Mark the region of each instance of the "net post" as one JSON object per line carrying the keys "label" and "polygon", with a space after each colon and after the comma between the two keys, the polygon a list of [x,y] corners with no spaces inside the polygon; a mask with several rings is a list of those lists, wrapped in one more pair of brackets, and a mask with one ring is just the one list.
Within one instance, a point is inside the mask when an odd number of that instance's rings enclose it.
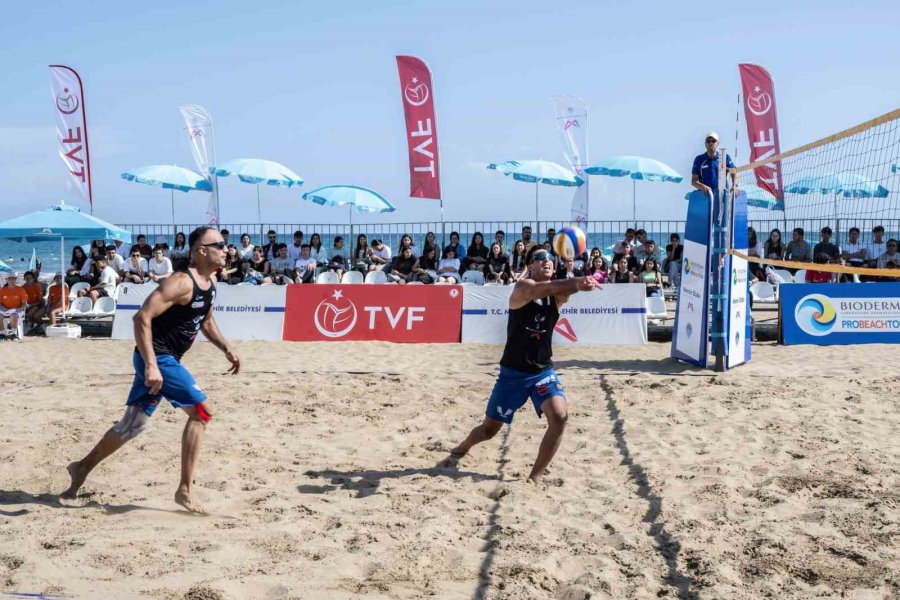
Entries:
{"label": "net post", "polygon": [[717,269],[714,278],[714,294],[713,321],[714,325],[712,334],[715,359],[714,372],[725,372],[725,361],[724,320],[723,316],[724,306],[722,299],[724,293],[723,276],[724,251],[727,238],[727,218],[726,179],[728,175],[726,168],[727,154],[725,148],[721,148],[719,152],[717,201],[715,205],[713,263],[711,267]]}

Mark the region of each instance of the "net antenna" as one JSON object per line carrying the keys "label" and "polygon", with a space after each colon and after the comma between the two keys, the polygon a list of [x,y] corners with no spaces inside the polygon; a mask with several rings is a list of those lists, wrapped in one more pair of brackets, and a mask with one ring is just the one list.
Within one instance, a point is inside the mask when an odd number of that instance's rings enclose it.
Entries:
{"label": "net antenna", "polygon": [[[873,276],[900,276],[900,271],[896,274],[885,273],[885,268],[900,268],[900,255],[897,262],[883,257],[888,250],[888,241],[900,239],[900,108],[879,117],[791,150],[734,169],[738,191],[747,194],[749,224],[757,232],[758,246],[756,252],[752,247],[746,256],[729,248],[730,254],[746,257],[757,265],[791,269],[810,269],[838,274]],[[825,258],[827,247],[819,244],[825,226],[832,231],[830,242],[840,248],[840,254]],[[801,245],[791,243],[795,227],[803,230],[808,252],[804,257]],[[781,191],[768,184],[776,172],[780,172],[785,187]],[[780,249],[770,234],[776,228],[781,234]],[[850,237],[852,228],[860,230],[855,243]],[[877,228],[883,228],[883,235],[878,233]],[[862,256],[857,249],[866,249]]]}

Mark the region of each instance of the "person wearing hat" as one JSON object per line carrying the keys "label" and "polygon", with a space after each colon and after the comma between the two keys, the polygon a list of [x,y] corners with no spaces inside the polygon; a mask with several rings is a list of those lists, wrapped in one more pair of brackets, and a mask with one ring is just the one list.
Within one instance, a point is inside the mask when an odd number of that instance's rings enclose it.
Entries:
{"label": "person wearing hat", "polygon": [[[718,197],[718,184],[719,156],[718,152],[719,136],[715,131],[710,131],[705,138],[706,151],[695,158],[693,163],[691,185],[708,196]],[[730,156],[726,154],[726,168],[734,170],[735,166]],[[730,174],[732,187],[736,187],[734,172]]]}
{"label": "person wearing hat", "polygon": [[11,274],[6,277],[7,282],[5,286],[0,289],[0,317],[9,319],[9,326],[12,331],[12,339],[18,339],[17,329],[18,325],[18,321],[26,307],[28,300],[28,296],[25,289],[17,285],[16,274]]}

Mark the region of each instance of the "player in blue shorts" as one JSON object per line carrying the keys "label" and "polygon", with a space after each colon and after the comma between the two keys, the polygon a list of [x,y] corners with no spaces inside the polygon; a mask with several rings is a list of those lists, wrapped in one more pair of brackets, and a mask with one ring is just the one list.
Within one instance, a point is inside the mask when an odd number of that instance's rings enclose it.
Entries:
{"label": "player in blue shorts", "polygon": [[205,510],[193,493],[193,475],[206,427],[211,418],[205,394],[181,362],[182,357],[192,345],[199,332],[224,353],[231,364],[230,373],[237,374],[240,369],[240,358],[218,329],[211,310],[216,291],[214,275],[226,263],[226,245],[218,231],[210,227],[199,227],[190,234],[189,241],[192,262],[186,273],[176,273],[163,281],[148,297],[134,318],[136,345],[133,360],[135,375],[123,418],[109,430],[86,457],[69,465],[71,486],[63,493],[63,497],[75,497],[87,476],[99,463],[145,430],[161,399],[166,398],[173,406],[186,411],[188,418],[182,438],[181,479],[174,500],[190,512],[204,514]]}
{"label": "player in blue shorts", "polygon": [[552,255],[541,246],[532,246],[526,256],[527,276],[516,283],[510,298],[506,345],[500,363],[500,372],[489,400],[483,423],[475,427],[464,441],[452,450],[447,464],[454,464],[474,446],[495,436],[505,423],[510,424],[516,411],[531,399],[538,416],[546,415],[548,427],[540,446],[537,458],[528,479],[535,482],[543,475],[559,447],[567,420],[567,406],[566,395],[553,368],[551,343],[553,331],[559,317],[559,310],[573,293],[597,289],[596,280],[592,276],[553,281],[554,263]]}

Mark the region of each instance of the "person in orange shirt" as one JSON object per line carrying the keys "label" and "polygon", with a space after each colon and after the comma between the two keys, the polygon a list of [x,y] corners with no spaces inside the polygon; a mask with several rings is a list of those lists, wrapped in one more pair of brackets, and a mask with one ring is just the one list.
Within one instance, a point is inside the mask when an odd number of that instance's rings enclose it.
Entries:
{"label": "person in orange shirt", "polygon": [[28,298],[26,292],[23,288],[16,285],[16,277],[14,274],[7,277],[7,285],[0,289],[0,316],[4,317],[9,319],[10,328],[13,332],[12,336],[13,340],[18,338],[17,332],[18,320],[22,311],[27,305]]}
{"label": "person in orange shirt", "polygon": [[54,282],[48,290],[47,314],[51,326],[55,325],[58,314],[67,310],[69,289],[67,285],[63,283],[61,274],[56,274],[54,278]]}
{"label": "person in orange shirt", "polygon": [[27,307],[25,313],[26,320],[34,324],[34,327],[39,326],[43,317],[46,313],[46,304],[44,301],[44,290],[41,284],[36,279],[35,272],[29,271],[24,274],[25,282],[22,287],[25,291],[27,296]]}

